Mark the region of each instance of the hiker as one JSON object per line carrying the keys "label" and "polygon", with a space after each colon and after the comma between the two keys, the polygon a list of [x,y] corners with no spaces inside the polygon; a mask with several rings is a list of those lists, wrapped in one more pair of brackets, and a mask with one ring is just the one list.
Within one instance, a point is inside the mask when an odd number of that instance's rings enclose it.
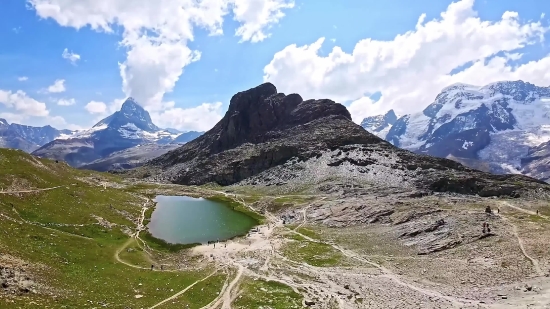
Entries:
{"label": "hiker", "polygon": [[490,233],[491,231],[489,224],[487,222],[487,233]]}
{"label": "hiker", "polygon": [[151,268],[151,270],[154,270],[154,265],[152,263]]}
{"label": "hiker", "polygon": [[539,215],[539,210],[537,208],[536,214]]}
{"label": "hiker", "polygon": [[162,272],[163,268],[163,265],[162,264],[160,266]]}
{"label": "hiker", "polygon": [[483,228],[482,233],[485,234],[486,232],[487,226],[487,222],[484,222],[483,224]]}
{"label": "hiker", "polygon": [[489,214],[492,213],[491,207],[489,206],[487,206],[485,210],[485,212]]}
{"label": "hiker", "polygon": [[227,244],[226,242],[224,248],[227,248]]}

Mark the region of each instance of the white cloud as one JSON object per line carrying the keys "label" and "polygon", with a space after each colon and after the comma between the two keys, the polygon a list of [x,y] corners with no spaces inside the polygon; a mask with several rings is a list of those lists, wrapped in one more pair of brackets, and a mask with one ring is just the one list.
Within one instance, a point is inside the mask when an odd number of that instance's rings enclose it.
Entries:
{"label": "white cloud", "polygon": [[49,112],[46,107],[46,104],[38,101],[30,97],[24,92],[20,90],[15,92],[3,90],[0,90],[0,103],[8,108],[13,109],[18,112],[18,117],[23,118],[30,116],[41,117],[45,117],[49,115]]}
{"label": "white cloud", "polygon": [[153,122],[161,127],[167,127],[184,130],[206,131],[210,129],[223,117],[222,104],[221,102],[216,102],[214,103],[204,103],[198,106],[184,109],[182,108],[171,108],[164,111],[156,113],[154,111],[151,115]]}
{"label": "white cloud", "polygon": [[47,91],[51,93],[60,93],[66,91],[65,84],[64,86],[65,80],[63,79],[58,79],[52,85],[47,88]]}
{"label": "white cloud", "polygon": [[76,65],[76,62],[81,59],[81,56],[78,54],[71,52],[66,48],[65,48],[62,53],[62,57],[70,62],[71,64]]}
{"label": "white cloud", "polygon": [[[414,30],[398,35],[392,41],[380,41],[368,38],[359,41],[351,53],[347,53],[337,46],[326,56],[320,56],[319,51],[325,39],[321,38],[312,44],[303,46],[291,45],[276,53],[271,61],[264,69],[264,80],[273,82],[281,92],[298,92],[306,98],[328,98],[341,102],[354,101],[349,106],[356,123],[368,115],[381,114],[392,107],[399,115],[419,111],[432,102],[442,88],[456,82],[481,85],[501,80],[515,80],[520,79],[540,85],[547,85],[550,78],[550,55],[538,60],[519,65],[510,63],[522,57],[517,51],[528,45],[541,41],[548,28],[543,27],[540,22],[521,22],[516,12],[505,12],[497,22],[481,20],[473,9],[474,0],[462,0],[450,4],[440,18],[425,22],[425,14],[421,15]],[[367,96],[381,91],[381,99],[374,104]],[[451,70],[472,64],[460,73],[451,75]],[[502,52],[509,53],[501,57]]]}
{"label": "white cloud", "polygon": [[262,41],[270,36],[270,34],[263,31],[278,23],[285,15],[283,9],[292,9],[295,5],[294,1],[282,0],[271,0],[267,1],[249,0],[234,0],[234,4],[233,11],[235,20],[241,23],[241,25],[236,31],[236,35],[241,37],[241,41],[246,41],[257,42]]}
{"label": "white cloud", "polygon": [[107,106],[105,103],[96,101],[92,101],[88,103],[87,103],[85,107],[85,108],[89,113],[94,114],[104,114],[107,110]]}
{"label": "white cloud", "polygon": [[75,104],[76,102],[74,98],[69,98],[71,99],[60,99],[57,101],[57,105],[64,106],[70,106]]}
{"label": "white cloud", "polygon": [[123,40],[119,43],[127,49],[126,60],[119,65],[125,95],[134,97],[137,101],[153,110],[161,110],[163,106],[162,100],[165,93],[172,91],[185,66],[200,59],[200,52],[192,50],[186,44],[194,39],[193,32],[195,27],[205,28],[213,35],[222,34],[222,24],[225,16],[231,11],[234,19],[240,23],[235,35],[240,36],[243,41],[257,42],[269,37],[268,29],[278,22],[284,15],[283,11],[294,6],[293,0],[204,0],[200,1],[178,0],[137,0],[133,1],[123,0],[83,0],[79,1],[59,0],[27,0],[40,18],[52,18],[62,26],[78,28],[89,26],[96,31],[114,33],[114,27],[121,27]]}
{"label": "white cloud", "polygon": [[24,76],[20,76],[22,77],[18,77],[18,81],[22,81],[21,82],[29,80],[28,79],[28,77]]}

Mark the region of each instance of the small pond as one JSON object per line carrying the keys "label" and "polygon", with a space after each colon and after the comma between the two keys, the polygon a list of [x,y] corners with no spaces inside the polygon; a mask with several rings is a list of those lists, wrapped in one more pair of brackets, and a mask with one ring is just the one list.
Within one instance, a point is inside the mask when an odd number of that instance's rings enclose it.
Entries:
{"label": "small pond", "polygon": [[253,227],[257,224],[256,220],[245,214],[234,210],[223,203],[200,198],[194,198],[183,196],[157,196],[155,200],[157,204],[152,214],[150,223],[148,225],[149,230],[152,235],[169,243],[178,244],[204,243],[215,240],[226,240],[236,236],[244,235]]}

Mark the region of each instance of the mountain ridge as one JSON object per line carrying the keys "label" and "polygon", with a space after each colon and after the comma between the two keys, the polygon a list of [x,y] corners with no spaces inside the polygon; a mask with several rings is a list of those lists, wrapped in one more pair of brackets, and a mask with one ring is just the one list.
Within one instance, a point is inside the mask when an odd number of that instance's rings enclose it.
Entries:
{"label": "mountain ridge", "polygon": [[[128,97],[119,110],[101,120],[89,129],[80,131],[64,138],[53,140],[31,153],[34,155],[64,161],[75,167],[87,166],[100,166],[101,170],[105,170],[105,163],[99,161],[108,158],[107,162],[125,163],[125,155],[118,158],[108,157],[112,154],[141,145],[152,144],[160,145],[158,147],[152,146],[141,148],[152,153],[160,153],[174,147],[162,147],[162,145],[171,143],[179,137],[184,140],[192,139],[187,133],[175,134],[159,128],[153,122],[148,112],[131,97]],[[132,160],[140,160],[139,150],[132,151]],[[149,158],[149,153],[142,153],[141,158]],[[94,165],[87,165],[93,162],[98,163]]]}
{"label": "mountain ridge", "polygon": [[479,87],[465,84],[454,84],[444,88],[426,108],[420,112],[402,116],[385,131],[376,131],[365,125],[365,129],[397,146],[408,150],[440,157],[454,157],[469,160],[482,160],[491,166],[491,171],[495,173],[519,172],[523,169],[522,158],[527,156],[531,149],[550,139],[550,87],[541,87],[521,81],[502,81]]}
{"label": "mountain ridge", "polygon": [[231,98],[229,108],[223,118],[210,130],[195,140],[150,161],[129,173],[156,182],[168,182],[187,185],[200,185],[212,182],[220,185],[273,187],[292,191],[308,185],[321,186],[329,183],[338,187],[350,183],[372,186],[377,186],[436,192],[453,192],[463,194],[477,194],[481,196],[518,196],[525,193],[525,188],[539,185],[543,182],[529,177],[516,175],[493,175],[468,168],[454,161],[417,154],[397,148],[386,141],[368,132],[353,122],[347,109],[342,105],[326,99],[304,101],[299,95],[278,93],[274,85],[267,83],[236,94]]}

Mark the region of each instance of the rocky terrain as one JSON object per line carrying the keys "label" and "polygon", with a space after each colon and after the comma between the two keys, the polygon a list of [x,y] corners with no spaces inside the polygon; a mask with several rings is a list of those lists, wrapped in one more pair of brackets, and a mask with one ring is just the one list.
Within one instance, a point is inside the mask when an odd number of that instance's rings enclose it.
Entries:
{"label": "rocky terrain", "polygon": [[0,118],[0,148],[10,148],[19,149],[29,153],[50,142],[57,138],[58,138],[70,135],[74,133],[74,131],[68,130],[59,130],[50,126],[36,127],[13,123],[9,124],[6,120]]}
{"label": "rocky terrain", "polygon": [[[384,115],[369,117],[363,121],[363,127],[369,131],[399,147],[420,153],[447,158],[453,158],[460,162],[476,168],[484,164],[492,173],[515,173],[528,175],[544,180],[548,180],[545,161],[539,156],[532,156],[539,147],[550,140],[550,104],[550,87],[540,87],[521,81],[505,81],[491,84],[483,87],[461,84],[452,85],[446,88],[421,112],[409,115],[404,115],[393,121],[393,110]],[[372,120],[388,118],[380,123]]]}
{"label": "rocky terrain", "polygon": [[485,196],[519,196],[537,188],[547,189],[540,181],[520,175],[494,175],[471,169],[450,160],[415,154],[398,148],[370,133],[352,122],[349,113],[343,105],[327,100],[304,100],[297,94],[286,95],[277,92],[274,85],[267,83],[232,96],[227,114],[212,129],[197,139],[148,162],[145,166],[133,172],[155,181],[166,181],[179,184],[198,185],[213,182],[221,185],[272,186],[291,191],[300,190],[306,187],[339,180],[363,186],[379,185],[388,187],[405,188],[420,192],[449,192]]}
{"label": "rocky terrain", "polygon": [[128,98],[122,105],[121,110],[100,121],[90,129],[77,132],[71,135],[56,139],[35,150],[31,154],[41,157],[65,161],[72,166],[105,171],[111,168],[136,167],[141,162],[162,154],[176,147],[166,144],[183,144],[199,136],[203,132],[180,132],[164,130],[155,125],[152,121],[149,113],[132,98]]}

